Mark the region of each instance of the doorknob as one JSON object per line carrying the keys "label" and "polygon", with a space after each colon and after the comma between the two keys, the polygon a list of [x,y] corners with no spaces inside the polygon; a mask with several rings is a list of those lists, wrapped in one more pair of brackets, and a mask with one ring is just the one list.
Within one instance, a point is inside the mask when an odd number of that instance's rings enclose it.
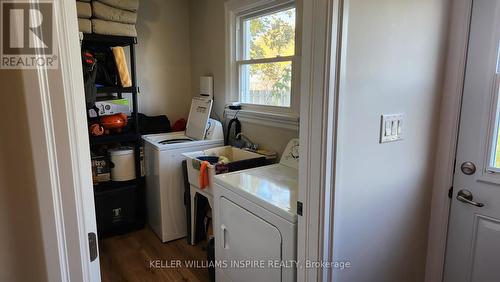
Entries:
{"label": "doorknob", "polygon": [[473,175],[476,171],[476,167],[474,163],[470,161],[465,161],[467,162],[462,163],[461,168],[461,170],[464,174],[469,175]]}
{"label": "doorknob", "polygon": [[472,193],[469,190],[463,189],[459,191],[457,195],[457,199],[462,202],[473,205],[477,207],[482,207],[485,205],[482,203],[480,203],[473,201],[473,197]]}

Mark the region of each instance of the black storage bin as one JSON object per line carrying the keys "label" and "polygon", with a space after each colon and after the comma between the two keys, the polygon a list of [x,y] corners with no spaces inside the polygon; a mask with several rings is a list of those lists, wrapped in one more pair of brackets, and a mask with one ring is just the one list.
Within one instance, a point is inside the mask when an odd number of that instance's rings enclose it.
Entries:
{"label": "black storage bin", "polygon": [[127,185],[123,185],[120,187],[116,187],[109,189],[100,190],[95,191],[95,196],[96,214],[98,234],[100,238],[121,234],[143,228],[144,224],[144,220],[142,214],[142,208],[140,204],[140,186],[135,183]]}

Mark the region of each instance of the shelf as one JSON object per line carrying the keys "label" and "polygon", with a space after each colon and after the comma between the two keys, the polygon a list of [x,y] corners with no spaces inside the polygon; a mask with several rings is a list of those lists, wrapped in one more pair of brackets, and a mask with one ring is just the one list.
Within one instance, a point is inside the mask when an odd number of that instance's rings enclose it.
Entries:
{"label": "shelf", "polygon": [[[97,227],[99,238],[126,233],[143,227],[145,220],[145,207],[144,178],[139,177],[131,181],[116,182],[112,181],[100,183],[93,186],[94,198],[96,210]],[[134,162],[135,164],[135,175],[139,176],[141,164],[138,150],[140,145],[141,138],[138,125],[138,104],[137,97],[140,89],[137,87],[136,58],[136,53],[135,49],[137,42],[137,38],[133,37],[115,36],[92,34],[85,34],[82,41],[82,50],[100,51],[117,46],[128,48],[127,54],[130,59],[130,76],[133,87],[108,86],[95,88],[98,94],[98,100],[111,98],[112,99],[126,97],[132,105],[132,113],[128,125],[124,128],[122,133],[89,138],[90,143],[95,151],[98,144],[124,143],[132,143],[135,150]],[[87,119],[88,123],[92,124],[97,122],[96,118]],[[132,95],[121,95],[124,93],[129,93]],[[121,210],[116,214],[117,207]]]}
{"label": "shelf", "polygon": [[138,141],[140,138],[140,134],[138,134],[134,132],[125,132],[127,133],[113,134],[107,135],[95,137],[96,136],[91,136],[90,139],[90,143],[94,145],[99,144],[111,143],[126,142],[131,142]]}
{"label": "shelf", "polygon": [[128,87],[110,86],[104,86],[102,87],[96,87],[97,93],[137,93],[137,87]]}
{"label": "shelf", "polygon": [[89,42],[96,45],[107,46],[126,46],[134,44],[137,44],[137,38],[135,37],[117,36],[108,35],[90,34],[84,34],[83,40],[83,44]]}
{"label": "shelf", "polygon": [[98,184],[94,185],[94,190],[95,194],[104,193],[106,192],[119,190],[124,189],[136,188],[140,188],[142,180],[132,179],[134,180],[126,181],[119,181],[121,182],[114,181],[102,182]]}
{"label": "shelf", "polygon": [[109,93],[107,96],[106,93],[98,93],[100,94],[96,96],[96,102],[106,101],[111,100],[121,99],[119,95],[114,95],[114,93]]}

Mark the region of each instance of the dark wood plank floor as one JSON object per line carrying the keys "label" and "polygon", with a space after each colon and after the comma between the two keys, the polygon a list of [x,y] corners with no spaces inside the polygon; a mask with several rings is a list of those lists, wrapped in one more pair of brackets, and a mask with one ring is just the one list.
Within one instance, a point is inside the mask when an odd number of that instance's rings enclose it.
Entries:
{"label": "dark wood plank floor", "polygon": [[[104,239],[99,241],[100,253],[101,274],[103,282],[131,281],[209,281],[208,270],[202,266],[206,266],[206,242],[199,243],[197,246],[188,245],[186,239],[181,239],[163,244],[153,232],[147,227],[142,230],[119,236]],[[182,263],[182,267],[178,267],[168,268],[166,263],[174,263],[178,260]],[[159,267],[151,267],[150,261],[161,260],[162,265]],[[185,261],[194,261],[198,262],[198,267],[187,267]]]}

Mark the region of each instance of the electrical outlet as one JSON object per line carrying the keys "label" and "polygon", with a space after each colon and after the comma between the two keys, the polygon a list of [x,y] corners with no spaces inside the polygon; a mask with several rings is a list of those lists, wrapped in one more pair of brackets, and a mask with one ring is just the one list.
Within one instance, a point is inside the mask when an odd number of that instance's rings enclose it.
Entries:
{"label": "electrical outlet", "polygon": [[405,116],[404,112],[399,114],[383,114],[381,117],[380,143],[384,143],[398,141],[403,139],[404,126],[405,120]]}

